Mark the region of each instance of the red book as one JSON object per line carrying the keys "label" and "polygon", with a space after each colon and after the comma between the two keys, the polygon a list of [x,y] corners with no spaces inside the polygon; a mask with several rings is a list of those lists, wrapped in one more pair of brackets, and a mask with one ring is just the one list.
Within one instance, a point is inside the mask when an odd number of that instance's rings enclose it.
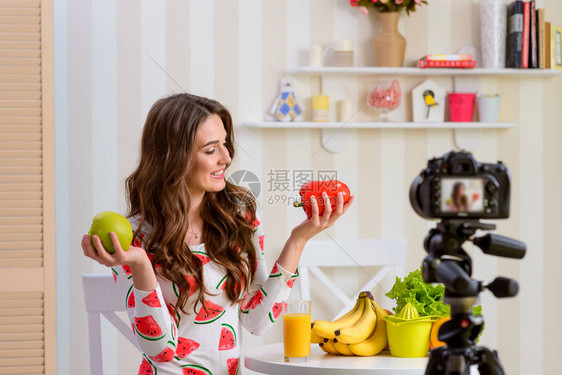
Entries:
{"label": "red book", "polygon": [[446,61],[447,60],[438,61],[440,60],[427,60],[421,59],[418,63],[419,68],[472,68],[476,67],[476,61],[472,60]]}
{"label": "red book", "polygon": [[530,1],[524,2],[523,21],[523,33],[522,38],[523,36],[522,51],[522,68],[528,68],[529,56],[529,47],[530,25]]}

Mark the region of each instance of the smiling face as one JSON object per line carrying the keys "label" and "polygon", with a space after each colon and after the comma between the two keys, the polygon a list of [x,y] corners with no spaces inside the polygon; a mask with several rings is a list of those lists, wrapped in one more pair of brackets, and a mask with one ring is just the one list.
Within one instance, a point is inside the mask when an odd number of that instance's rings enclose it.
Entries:
{"label": "smiling face", "polygon": [[188,186],[190,193],[195,195],[204,194],[204,192],[218,192],[225,188],[225,169],[231,162],[230,154],[226,146],[227,133],[221,119],[218,115],[214,114],[205,119],[197,129],[195,139],[194,147],[192,151],[193,168],[189,180]]}

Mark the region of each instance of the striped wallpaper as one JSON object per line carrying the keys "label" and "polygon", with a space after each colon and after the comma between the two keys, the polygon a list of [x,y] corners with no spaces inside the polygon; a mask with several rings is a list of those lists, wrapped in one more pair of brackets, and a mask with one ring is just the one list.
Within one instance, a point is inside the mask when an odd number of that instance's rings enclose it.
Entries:
{"label": "striped wallpaper", "polygon": [[[102,210],[125,211],[124,181],[137,162],[141,131],[147,111],[157,98],[181,90],[218,99],[231,110],[235,123],[262,119],[278,93],[279,80],[288,69],[307,64],[307,48],[312,44],[327,45],[339,39],[352,39],[356,48],[356,65],[373,66],[372,39],[381,30],[377,16],[364,16],[349,6],[347,0],[213,1],[55,0],[55,54],[56,74],[58,365],[60,375],[83,373],[88,356],[87,325],[80,280],[81,273],[108,271],[83,256],[79,246],[80,236],[87,231],[93,215]],[[473,250],[475,277],[490,281],[498,274],[520,280],[520,294],[516,298],[500,301],[483,292],[482,301],[487,324],[482,343],[498,349],[507,374],[560,374],[562,367],[557,356],[562,350],[562,324],[558,315],[562,305],[560,264],[562,260],[557,234],[562,224],[562,171],[560,167],[562,130],[559,119],[562,105],[561,78],[544,79],[482,78],[482,89],[502,93],[501,120],[518,122],[516,129],[483,131],[483,144],[474,154],[480,161],[504,160],[512,174],[511,219],[498,222],[498,233],[527,242],[528,254],[522,262],[487,256]],[[320,147],[320,130],[260,130],[237,127],[237,155],[231,170],[248,169],[260,176],[263,186],[260,204],[266,235],[267,260],[272,265],[293,227],[303,219],[302,213],[282,204],[268,204],[268,173],[272,170],[335,170],[357,196],[356,203],[329,233],[336,238],[408,238],[407,271],[417,268],[424,256],[422,241],[432,224],[415,215],[408,201],[408,187],[428,159],[454,148],[452,130],[352,130],[350,143],[342,153],[331,154]],[[399,21],[399,28],[408,41],[406,56],[415,59],[428,52],[452,52],[465,45],[479,46],[477,0],[429,0],[430,5]],[[141,361],[134,348],[109,328],[104,326],[104,361],[106,374],[133,374]],[[382,78],[365,77],[346,80],[324,79],[323,88],[334,101],[346,97],[360,108],[366,94]],[[311,96],[319,92],[319,78],[295,77],[297,98],[309,109]],[[368,278],[363,271],[331,271],[330,275],[350,293]],[[396,119],[410,119],[411,103],[409,92],[423,78],[401,78],[405,104],[390,115]],[[328,318],[339,309],[328,295],[315,294],[313,318]],[[263,337],[244,336],[244,347],[281,341],[280,324]],[[562,26],[562,3],[555,0],[536,1],[547,8],[547,19]],[[363,106],[354,120],[367,122],[375,114]],[[434,78],[449,91],[453,89],[452,78]],[[379,296],[393,285],[388,279],[376,291]]]}

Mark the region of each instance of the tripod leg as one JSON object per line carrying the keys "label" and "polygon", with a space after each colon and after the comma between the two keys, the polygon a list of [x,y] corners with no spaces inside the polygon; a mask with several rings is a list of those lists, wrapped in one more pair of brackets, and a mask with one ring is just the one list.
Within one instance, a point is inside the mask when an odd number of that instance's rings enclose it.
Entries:
{"label": "tripod leg", "polygon": [[442,366],[439,365],[442,360],[443,351],[442,348],[437,348],[430,351],[428,363],[426,368],[425,375],[439,375],[444,373],[444,371],[442,371]]}
{"label": "tripod leg", "polygon": [[465,349],[457,348],[449,348],[446,346],[445,346],[431,350],[430,353],[428,363],[426,368],[425,375],[469,375],[470,371],[470,361],[468,358],[472,357]]}
{"label": "tripod leg", "polygon": [[478,368],[480,375],[505,375],[504,371],[499,360],[497,352],[495,350],[493,351],[484,347],[479,347],[478,349],[479,359]]}
{"label": "tripod leg", "polygon": [[469,375],[470,369],[470,365],[467,361],[467,358],[462,354],[458,355],[451,355],[448,357],[447,370],[446,375]]}

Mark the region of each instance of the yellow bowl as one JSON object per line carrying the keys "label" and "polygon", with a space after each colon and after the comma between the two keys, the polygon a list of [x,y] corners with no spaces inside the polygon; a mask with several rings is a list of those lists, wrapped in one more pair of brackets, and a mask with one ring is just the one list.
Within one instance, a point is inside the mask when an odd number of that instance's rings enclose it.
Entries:
{"label": "yellow bowl", "polygon": [[392,356],[409,358],[418,357],[424,357],[428,355],[430,333],[432,325],[432,321],[428,320],[419,320],[421,321],[416,321],[396,323],[391,321],[387,321],[387,333],[390,351]]}

